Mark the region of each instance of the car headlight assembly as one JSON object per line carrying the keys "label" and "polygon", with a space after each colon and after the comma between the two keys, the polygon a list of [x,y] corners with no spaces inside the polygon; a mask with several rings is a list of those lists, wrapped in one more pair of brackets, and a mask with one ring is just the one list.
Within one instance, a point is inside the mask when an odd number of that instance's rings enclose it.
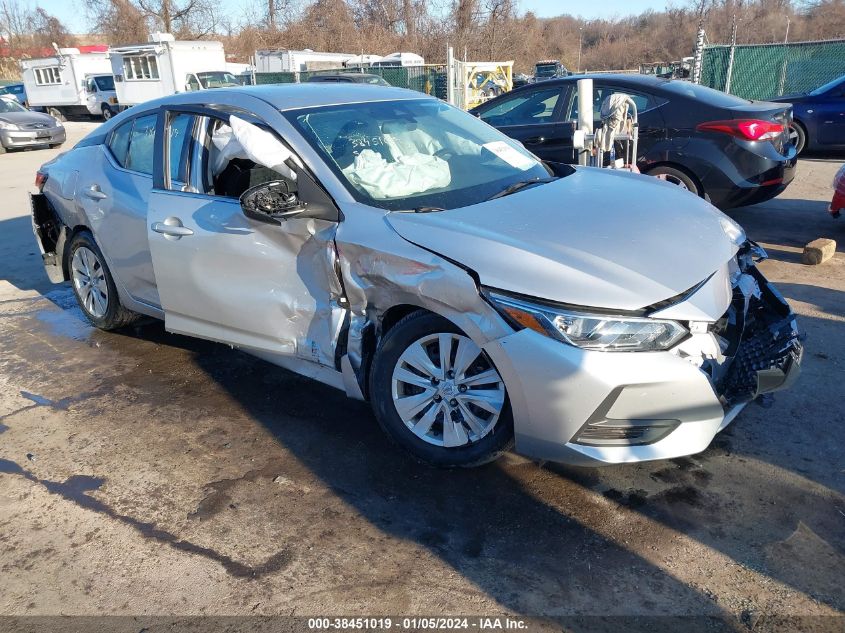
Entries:
{"label": "car headlight assembly", "polygon": [[8,122],[4,121],[0,121],[0,129],[13,130],[18,130],[20,129],[18,125]]}
{"label": "car headlight assembly", "polygon": [[722,214],[719,219],[722,230],[735,246],[741,247],[747,241],[747,237],[743,228],[735,221],[726,215]]}
{"label": "car headlight assembly", "polygon": [[485,291],[485,297],[516,326],[529,329],[571,345],[587,350],[598,351],[663,351],[671,348],[688,335],[688,330],[676,321],[617,315],[588,313],[533,302],[494,291]]}

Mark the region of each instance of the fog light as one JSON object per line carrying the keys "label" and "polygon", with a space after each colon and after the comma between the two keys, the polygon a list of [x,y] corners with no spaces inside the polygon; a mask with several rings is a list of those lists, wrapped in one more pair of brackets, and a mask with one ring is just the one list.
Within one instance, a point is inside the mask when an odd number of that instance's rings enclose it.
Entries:
{"label": "fog light", "polygon": [[589,422],[584,425],[572,439],[573,443],[591,446],[634,446],[652,444],[664,438],[681,424],[679,420],[617,420],[613,419]]}

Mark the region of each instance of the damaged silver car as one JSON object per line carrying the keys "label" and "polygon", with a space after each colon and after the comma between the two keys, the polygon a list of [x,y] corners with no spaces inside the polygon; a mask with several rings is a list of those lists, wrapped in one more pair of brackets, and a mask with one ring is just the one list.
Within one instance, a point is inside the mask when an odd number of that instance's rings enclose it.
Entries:
{"label": "damaged silver car", "polygon": [[39,171],[32,208],[35,231],[51,280],[70,281],[83,312],[100,329],[119,328],[141,315],[162,318],[168,331],[223,342],[369,401],[380,424],[393,440],[421,460],[446,467],[486,463],[511,447],[532,458],[593,465],[670,458],[702,451],[748,402],[789,385],[798,373],[802,350],[791,309],[754,266],[764,254],[732,220],[702,200],[655,179],[606,170],[544,164],[518,144],[467,113],[415,92],[381,87],[310,84],[229,89],[177,95],[137,106],[113,118]]}

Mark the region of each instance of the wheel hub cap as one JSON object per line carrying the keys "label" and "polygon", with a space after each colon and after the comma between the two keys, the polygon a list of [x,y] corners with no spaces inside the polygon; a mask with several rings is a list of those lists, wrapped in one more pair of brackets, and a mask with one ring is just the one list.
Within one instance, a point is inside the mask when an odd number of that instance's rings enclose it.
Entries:
{"label": "wheel hub cap", "polygon": [[441,333],[427,336],[411,344],[398,359],[392,377],[392,395],[396,410],[407,427],[416,435],[430,444],[445,447],[456,447],[477,442],[494,428],[504,407],[505,391],[502,379],[484,352],[468,337],[452,333]]}

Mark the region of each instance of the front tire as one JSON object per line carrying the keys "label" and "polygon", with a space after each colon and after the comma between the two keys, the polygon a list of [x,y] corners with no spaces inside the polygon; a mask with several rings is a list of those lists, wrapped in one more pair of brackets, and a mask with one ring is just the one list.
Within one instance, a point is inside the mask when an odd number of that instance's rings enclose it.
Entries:
{"label": "front tire", "polygon": [[65,122],[67,120],[65,115],[63,111],[58,108],[54,107],[50,107],[46,110],[48,114],[56,119],[61,122]]}
{"label": "front tire", "polygon": [[109,120],[115,115],[109,106],[104,104],[101,109],[103,121],[107,121]]}
{"label": "front tire", "polygon": [[67,268],[75,296],[80,307],[88,320],[97,328],[108,331],[124,327],[137,319],[138,315],[128,310],[121,305],[115,284],[102,253],[89,231],[80,231],[73,236],[67,250]]}
{"label": "front tire", "polygon": [[420,311],[406,316],[387,332],[379,345],[370,375],[370,394],[375,415],[382,428],[393,440],[419,460],[440,467],[469,467],[484,464],[497,458],[511,446],[513,441],[513,419],[503,380],[488,356],[450,321],[428,312]]}

